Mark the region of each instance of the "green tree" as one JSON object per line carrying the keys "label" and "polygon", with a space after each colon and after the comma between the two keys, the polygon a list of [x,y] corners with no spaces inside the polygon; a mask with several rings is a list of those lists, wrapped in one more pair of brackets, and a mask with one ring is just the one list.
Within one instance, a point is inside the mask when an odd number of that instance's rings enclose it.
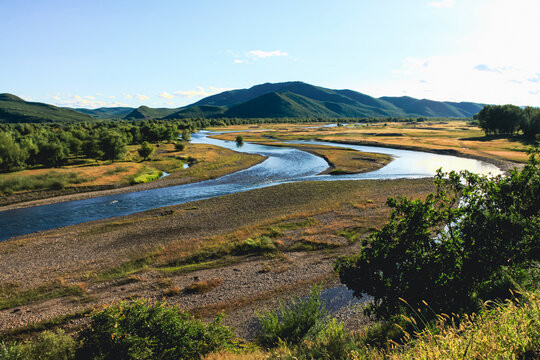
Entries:
{"label": "green tree", "polygon": [[59,167],[65,164],[67,160],[67,156],[66,152],[64,148],[60,143],[56,142],[45,142],[38,145],[39,151],[37,155],[37,162],[47,167]]}
{"label": "green tree", "polygon": [[236,138],[236,144],[239,146],[243,145],[244,141],[244,140],[243,136],[239,135]]}
{"label": "green tree", "polygon": [[0,169],[6,170],[10,170],[16,167],[20,166],[24,166],[27,157],[27,153],[14,141],[12,136],[8,133],[0,133]]}
{"label": "green tree", "polygon": [[119,133],[112,131],[107,131],[102,134],[100,141],[100,148],[103,153],[103,158],[107,160],[121,160],[127,151],[126,147],[126,143],[123,137]]}
{"label": "green tree", "polygon": [[141,145],[141,147],[137,150],[139,155],[144,158],[142,159],[144,160],[148,160],[148,159],[153,153],[155,149],[153,146],[148,143],[149,142],[144,141]]}
{"label": "green tree", "polygon": [[527,269],[531,263],[540,260],[540,170],[537,149],[531,153],[529,162],[523,170],[511,170],[509,175],[490,178],[466,172],[449,174],[446,180],[440,171],[435,180],[437,191],[423,200],[412,200],[404,197],[388,199],[387,204],[393,209],[390,221],[379,231],[373,233],[365,243],[359,253],[341,259],[335,264],[341,280],[359,296],[366,294],[374,297],[374,303],[370,310],[380,317],[388,317],[398,312],[409,312],[409,308],[399,298],[405,299],[414,310],[424,301],[428,302],[435,313],[468,311],[475,310],[484,292],[492,291],[495,285],[494,276],[505,268],[516,268]]}
{"label": "green tree", "polygon": [[191,139],[191,134],[189,130],[188,129],[184,129],[182,133],[182,139],[185,141],[190,141]]}

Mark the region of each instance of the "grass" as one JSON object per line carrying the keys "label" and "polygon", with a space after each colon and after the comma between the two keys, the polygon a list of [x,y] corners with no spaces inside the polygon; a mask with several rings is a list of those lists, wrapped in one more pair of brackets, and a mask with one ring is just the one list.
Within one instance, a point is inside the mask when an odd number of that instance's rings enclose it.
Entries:
{"label": "grass", "polygon": [[86,300],[88,296],[83,286],[71,285],[62,280],[58,280],[47,283],[35,288],[22,290],[20,289],[20,285],[15,283],[5,283],[0,286],[0,310],[10,309],[20,306],[42,301],[59,298],[70,297],[76,300]]}
{"label": "grass", "polygon": [[278,349],[268,351],[250,348],[236,353],[224,352],[209,355],[204,360],[211,360],[284,359],[295,360],[322,359],[391,360],[422,359],[439,360],[456,359],[537,359],[540,354],[540,295],[538,291],[531,291],[522,293],[521,301],[516,298],[497,303],[490,303],[478,314],[465,315],[459,318],[454,315],[440,314],[436,324],[414,334],[405,333],[405,343],[401,345],[391,341],[386,346],[378,347],[366,346],[364,337],[367,330],[356,332],[347,332],[336,322],[329,322],[329,331],[323,331],[321,336],[316,336],[299,343],[282,343]]}
{"label": "grass", "polygon": [[26,176],[18,174],[8,175],[0,175],[0,194],[10,194],[21,191],[42,190],[60,190],[70,185],[79,184],[89,181],[88,177],[83,176],[78,172],[62,172],[53,170],[47,173],[38,174]]}
{"label": "grass", "polygon": [[144,167],[140,168],[138,172],[130,177],[129,182],[131,185],[145,183],[155,180],[159,178],[163,175],[162,171],[158,170],[148,167]]}
{"label": "grass", "polygon": [[150,252],[129,261],[123,263],[97,275],[93,280],[96,281],[107,281],[122,278],[124,278],[148,268],[152,264],[153,264],[156,258],[164,250],[161,248]]}
{"label": "grass", "polygon": [[216,288],[222,284],[224,280],[220,279],[214,279],[210,280],[201,280],[193,283],[189,285],[185,288],[185,292],[188,293],[206,293]]}

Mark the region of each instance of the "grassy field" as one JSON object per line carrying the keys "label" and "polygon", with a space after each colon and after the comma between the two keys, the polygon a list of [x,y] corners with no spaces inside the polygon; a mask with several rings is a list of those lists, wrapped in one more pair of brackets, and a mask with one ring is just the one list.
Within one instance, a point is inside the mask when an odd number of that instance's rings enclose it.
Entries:
{"label": "grassy field", "polygon": [[[56,169],[32,169],[4,174],[0,174],[0,195],[8,196],[14,193],[41,190],[60,190],[70,187],[75,189],[79,188],[84,191],[118,187],[155,180],[164,172],[170,173],[169,179],[175,179],[180,183],[194,182],[217,177],[252,166],[263,160],[261,156],[236,152],[212,145],[196,144],[188,144],[183,151],[177,151],[173,144],[154,144],[156,150],[153,156],[147,161],[143,161],[137,152],[138,146],[128,146],[128,151],[124,161],[111,162],[88,160]],[[190,165],[187,169],[183,165]]]}
{"label": "grassy field", "polygon": [[[317,139],[327,141],[335,141],[356,144],[384,146],[431,151],[442,151],[449,150],[462,155],[526,163],[527,157],[526,151],[531,144],[519,136],[513,137],[486,136],[479,127],[470,125],[464,121],[429,122],[418,123],[380,123],[364,125],[351,125],[340,127],[309,127],[321,124],[311,124],[307,126],[303,124],[265,124],[249,126],[250,130],[261,129],[261,133],[242,133],[246,141],[256,136],[260,139],[265,139],[265,136],[271,136],[276,139]],[[242,126],[228,128],[241,130]]]}

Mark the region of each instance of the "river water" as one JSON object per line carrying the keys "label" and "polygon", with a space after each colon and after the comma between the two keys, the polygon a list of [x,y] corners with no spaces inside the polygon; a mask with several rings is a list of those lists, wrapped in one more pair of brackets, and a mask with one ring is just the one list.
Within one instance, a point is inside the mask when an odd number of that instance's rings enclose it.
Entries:
{"label": "river water", "polygon": [[309,142],[317,144],[340,146],[362,151],[387,154],[393,157],[394,161],[380,169],[369,173],[334,176],[330,175],[317,175],[329,167],[325,160],[312,154],[291,148],[273,147],[247,143],[237,147],[236,142],[213,139],[208,136],[216,133],[201,131],[192,135],[191,143],[212,144],[242,152],[259,154],[268,157],[265,161],[250,168],[216,179],[195,183],[142,191],[12,210],[0,212],[0,241],[19,235],[95,220],[125,215],[160,207],[178,204],[295,181],[311,181],[409,178],[432,177],[440,166],[446,171],[455,170],[466,170],[483,174],[499,174],[500,170],[493,165],[477,160],[413,151],[376,147],[348,145],[324,142]]}

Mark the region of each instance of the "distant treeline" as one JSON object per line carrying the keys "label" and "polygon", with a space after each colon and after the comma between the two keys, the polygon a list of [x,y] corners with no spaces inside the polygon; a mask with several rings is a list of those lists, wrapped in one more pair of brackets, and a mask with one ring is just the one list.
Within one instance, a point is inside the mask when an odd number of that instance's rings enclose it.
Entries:
{"label": "distant treeline", "polygon": [[[146,120],[113,120],[84,122],[56,123],[0,123],[0,170],[7,171],[31,167],[39,165],[47,167],[58,167],[67,164],[69,160],[77,157],[106,160],[115,160],[122,159],[126,152],[126,145],[140,144],[146,141],[151,143],[176,140],[183,132],[187,134],[198,129],[235,125],[274,123],[300,123],[323,122],[348,123],[405,122],[423,122],[429,119],[422,117],[415,118],[395,117],[385,118],[341,118],[337,119],[321,118],[231,118],[207,119],[200,118],[188,119]],[[437,120],[451,120],[446,118],[434,119],[429,117],[430,121]]]}
{"label": "distant treeline", "polygon": [[523,108],[513,105],[486,105],[479,113],[474,116],[474,119],[478,120],[478,125],[484,130],[486,134],[501,134],[512,135],[521,130],[526,137],[532,139],[536,138],[540,133],[540,108],[527,107]]}
{"label": "distant treeline", "polygon": [[193,124],[188,124],[182,121],[140,121],[136,122],[118,121],[106,121],[102,122],[59,124],[0,124],[0,170],[11,170],[17,168],[25,168],[40,165],[48,167],[58,167],[66,164],[70,158],[79,157],[107,160],[114,160],[121,159],[126,152],[126,146],[130,144],[140,144],[145,141],[150,142],[175,141],[183,131],[187,135],[193,128]]}

